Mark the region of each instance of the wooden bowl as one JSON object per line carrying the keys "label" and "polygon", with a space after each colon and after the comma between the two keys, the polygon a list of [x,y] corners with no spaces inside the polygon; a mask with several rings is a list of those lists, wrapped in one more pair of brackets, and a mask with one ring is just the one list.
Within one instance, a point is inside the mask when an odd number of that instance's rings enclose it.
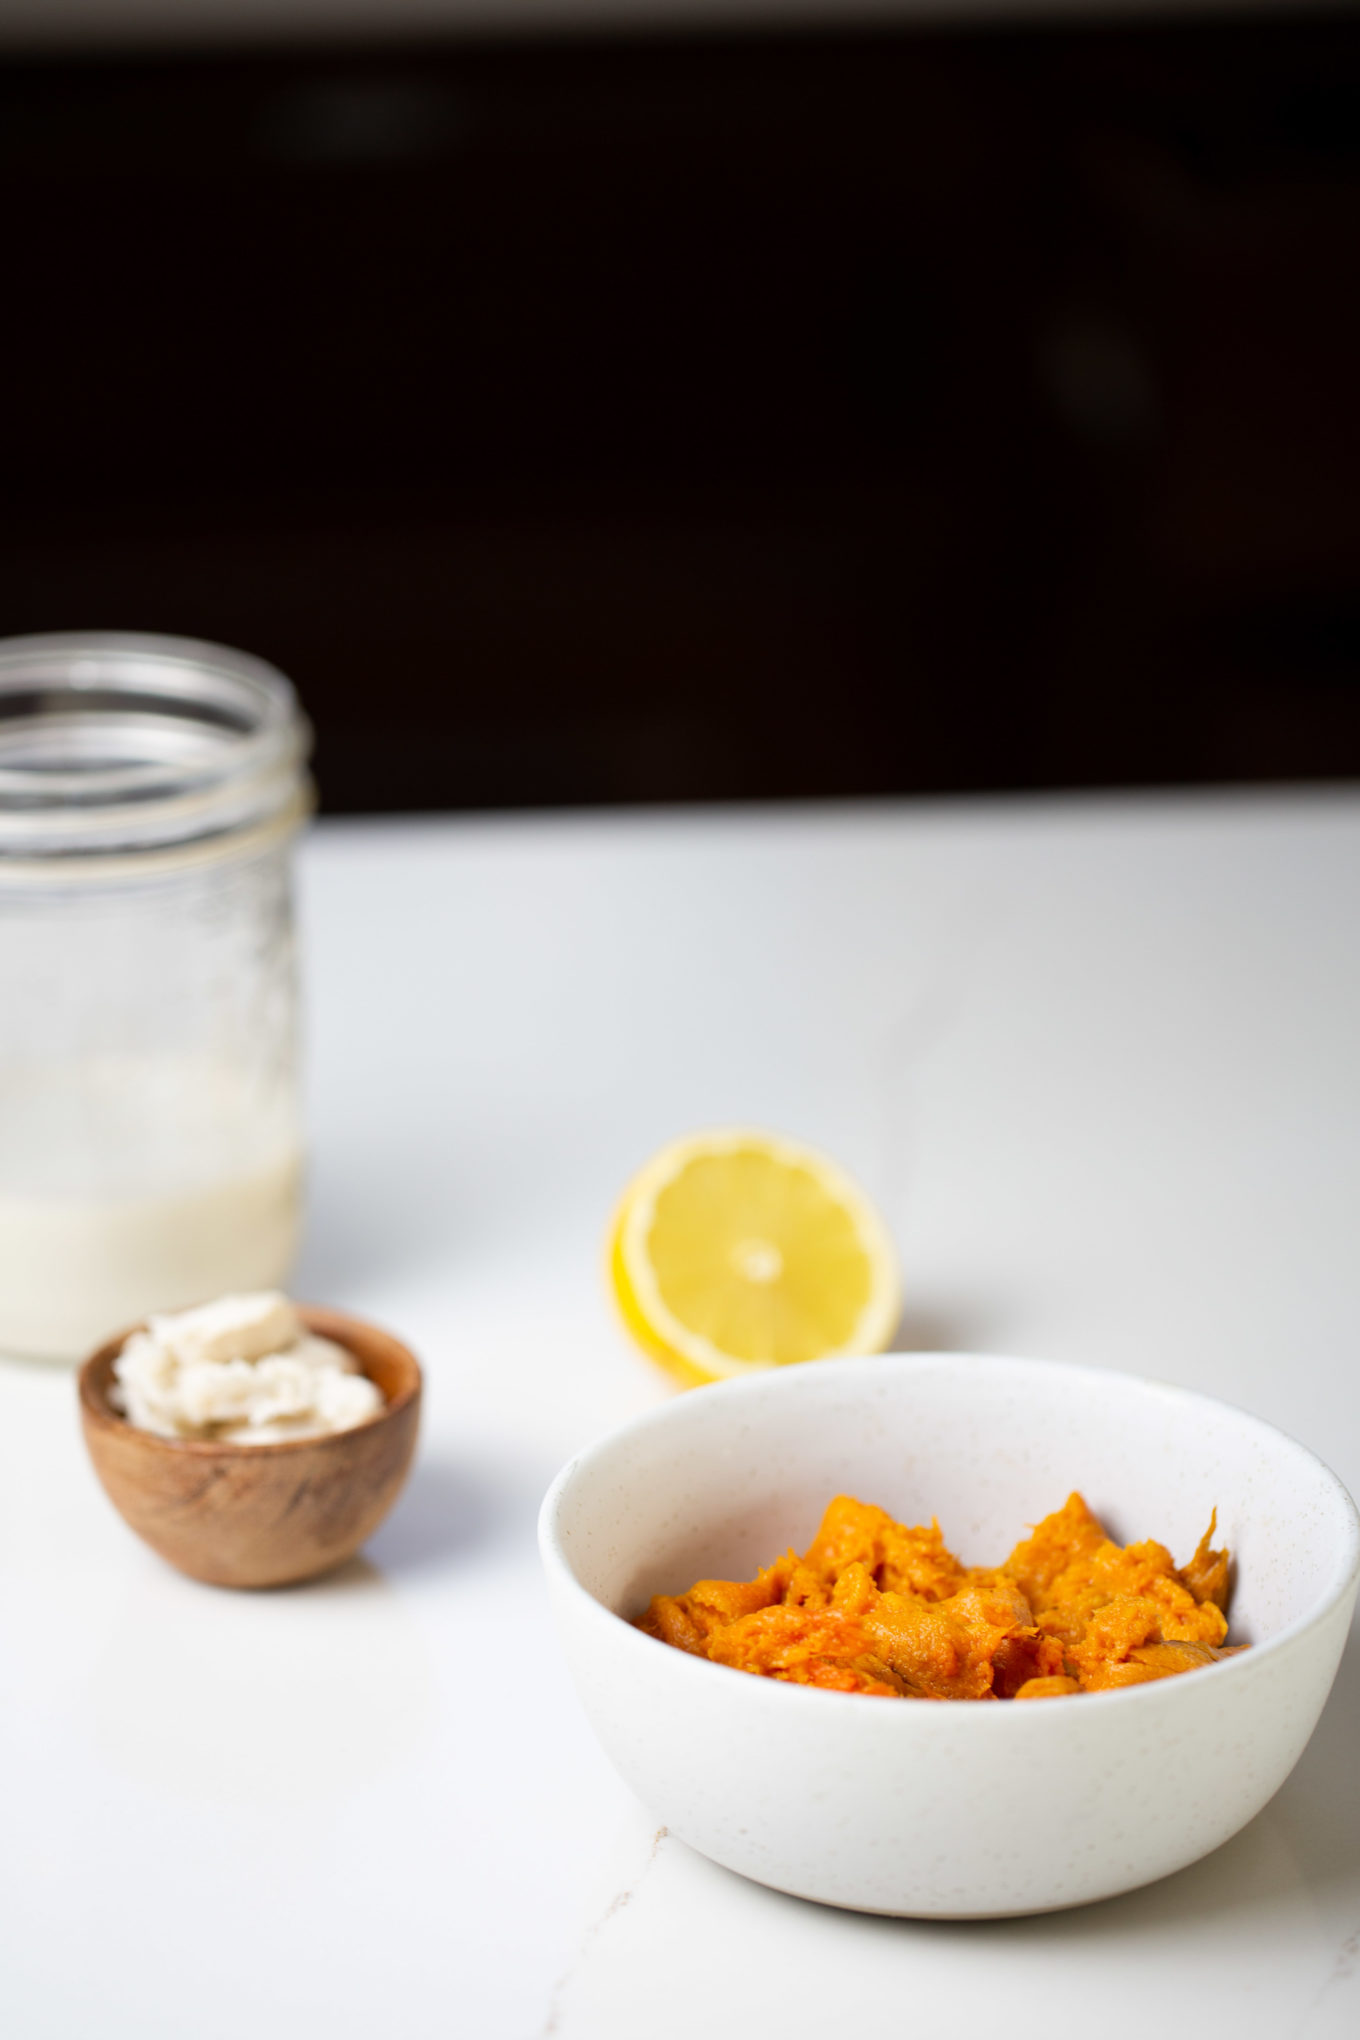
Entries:
{"label": "wooden bowl", "polygon": [[422,1383],[415,1355],[389,1334],[347,1314],[319,1307],[296,1306],[305,1327],[346,1347],[384,1395],[386,1408],[355,1428],[322,1436],[260,1444],[162,1437],[129,1424],[110,1404],[114,1362],[129,1333],[122,1333],[99,1348],[79,1370],[79,1403],[84,1437],[97,1474],[108,1496],[130,1527],[167,1561],[193,1578],[216,1585],[256,1588],[306,1580],[335,1567],[354,1554],[388,1514],[406,1479],[416,1447]]}

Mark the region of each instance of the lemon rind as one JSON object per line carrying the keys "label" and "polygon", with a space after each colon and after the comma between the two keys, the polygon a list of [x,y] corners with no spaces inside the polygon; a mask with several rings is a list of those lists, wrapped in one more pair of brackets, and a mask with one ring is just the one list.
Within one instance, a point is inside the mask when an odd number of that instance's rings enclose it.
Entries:
{"label": "lemon rind", "polygon": [[874,1206],[838,1163],[818,1149],[756,1127],[732,1127],[684,1137],[662,1149],[634,1177],[620,1200],[609,1234],[610,1285],[618,1312],[631,1337],[684,1381],[729,1379],[796,1363],[741,1359],[726,1353],[674,1317],[661,1296],[646,1249],[659,1193],[694,1159],[756,1146],[786,1166],[808,1168],[850,1215],[873,1272],[873,1291],[849,1338],[819,1357],[834,1358],[883,1352],[900,1322],[903,1301],[899,1264],[891,1239]]}

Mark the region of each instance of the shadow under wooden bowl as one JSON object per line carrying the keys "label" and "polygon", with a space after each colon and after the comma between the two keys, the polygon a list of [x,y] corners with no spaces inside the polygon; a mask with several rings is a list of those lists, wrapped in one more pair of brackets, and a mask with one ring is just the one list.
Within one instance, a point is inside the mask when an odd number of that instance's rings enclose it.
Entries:
{"label": "shadow under wooden bowl", "polygon": [[106,1493],[130,1527],[164,1559],[195,1579],[222,1586],[257,1588],[300,1582],[332,1569],[353,1555],[386,1517],[406,1481],[417,1441],[422,1381],[415,1355],[388,1333],[337,1310],[299,1305],[298,1314],[309,1330],[345,1346],[385,1397],[384,1410],[355,1428],[322,1436],[255,1445],[160,1436],[129,1424],[110,1403],[114,1362],[128,1334],[124,1332],[101,1346],[81,1367],[78,1384],[82,1428],[92,1462]]}

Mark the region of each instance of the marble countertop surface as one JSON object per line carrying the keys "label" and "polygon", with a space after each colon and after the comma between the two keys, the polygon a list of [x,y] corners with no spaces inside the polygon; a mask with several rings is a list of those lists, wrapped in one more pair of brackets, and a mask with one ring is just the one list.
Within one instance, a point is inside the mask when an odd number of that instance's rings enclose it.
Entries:
{"label": "marble countertop surface", "polygon": [[865,1181],[896,1232],[907,1273],[906,1344],[1054,1357],[1145,1372],[1240,1402],[1303,1439],[1360,1491],[1360,797],[1340,792],[321,824],[302,853],[313,1157],[310,1231],[296,1292],[370,1315],[411,1339],[428,1367],[428,1423],[408,1495],[362,1557],[316,1586],[257,1596],[200,1588],[165,1568],[112,1514],[82,1454],[69,1371],[0,1363],[0,2026],[9,2040],[449,2040],[668,2040],[958,2027],[1034,2040],[1098,2005],[1101,2040],[1220,2027],[1239,2040],[1348,2040],[1360,2024],[1360,1654],[1353,1643],[1313,1745],[1275,1802],[1217,1855],[1161,1884],[1093,1908],[1034,1920],[938,1925],[843,1915],[745,1884],[657,1829],[594,1747],[548,1629],[534,1545],[535,1507],[555,1468],[582,1443],[672,1392],[615,1332],[600,1284],[601,1232],[628,1173],[670,1135],[710,1123],[768,1123],[828,1148]]}

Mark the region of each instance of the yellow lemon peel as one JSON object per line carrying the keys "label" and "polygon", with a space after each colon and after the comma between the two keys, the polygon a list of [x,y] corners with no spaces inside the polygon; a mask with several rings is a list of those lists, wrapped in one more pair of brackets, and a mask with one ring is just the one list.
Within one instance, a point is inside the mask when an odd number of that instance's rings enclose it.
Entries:
{"label": "yellow lemon peel", "polygon": [[777,1365],[886,1349],[901,1317],[901,1283],[892,1242],[873,1204],[836,1163],[813,1149],[756,1129],[727,1129],[691,1135],[664,1148],[632,1179],[616,1211],[608,1239],[608,1283],[629,1335],[649,1354],[688,1385],[731,1378]]}

